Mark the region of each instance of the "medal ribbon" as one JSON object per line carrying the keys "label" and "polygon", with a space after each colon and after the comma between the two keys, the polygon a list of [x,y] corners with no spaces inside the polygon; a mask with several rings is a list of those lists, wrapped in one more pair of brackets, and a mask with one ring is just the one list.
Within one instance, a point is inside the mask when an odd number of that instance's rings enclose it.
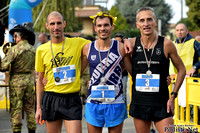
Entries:
{"label": "medal ribbon", "polygon": [[146,52],[143,45],[144,45],[142,41],[141,39],[142,46],[144,53],[146,61],[148,68],[149,71],[150,69],[151,59],[153,54],[156,40],[156,36],[155,35],[155,40],[153,46],[152,52],[150,58],[150,60],[148,60],[146,53]]}
{"label": "medal ribbon", "polygon": [[186,36],[182,43],[180,48],[178,50],[178,56],[180,52],[186,39]]}
{"label": "medal ribbon", "polygon": [[[53,62],[55,66],[58,67],[57,63],[55,61],[54,55],[53,55],[52,42],[50,40],[50,47],[52,56]],[[64,40],[62,47],[62,53],[63,55],[63,51],[65,42],[65,37]],[[59,67],[62,61],[62,54],[59,61]],[[56,67],[57,74],[59,73],[58,69]]]}
{"label": "medal ribbon", "polygon": [[101,56],[98,42],[97,41],[98,50],[100,61],[102,71],[103,77],[104,75],[104,70],[106,69],[108,58],[108,56],[110,52],[110,47],[108,53],[107,52],[106,63],[104,67],[103,66]]}

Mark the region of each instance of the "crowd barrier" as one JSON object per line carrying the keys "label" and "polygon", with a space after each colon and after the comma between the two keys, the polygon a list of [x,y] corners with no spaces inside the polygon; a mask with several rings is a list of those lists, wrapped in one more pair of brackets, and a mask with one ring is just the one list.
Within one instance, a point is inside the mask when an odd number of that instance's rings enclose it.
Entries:
{"label": "crowd barrier", "polygon": [[[175,108],[174,125],[177,127],[182,127],[189,131],[194,132],[200,132],[200,78],[186,77],[186,107],[183,107],[178,104],[178,98],[175,99]],[[170,86],[169,87],[169,91],[170,93],[173,89],[173,85],[174,86],[176,80],[172,80],[172,82]]]}
{"label": "crowd barrier", "polygon": [[0,72],[0,109],[6,109],[8,112],[9,107],[10,107],[9,92],[9,83],[8,85],[9,81],[9,72]]}

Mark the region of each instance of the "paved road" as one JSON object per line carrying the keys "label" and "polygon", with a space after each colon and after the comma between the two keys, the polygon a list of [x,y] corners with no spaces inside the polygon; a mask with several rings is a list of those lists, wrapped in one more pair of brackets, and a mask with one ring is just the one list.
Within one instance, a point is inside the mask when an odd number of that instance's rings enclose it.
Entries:
{"label": "paved road", "polygon": [[[5,112],[7,111],[4,109],[0,109],[0,133],[12,133],[11,129],[11,125],[9,112]],[[133,119],[130,117],[125,120],[123,129],[123,133],[135,133],[135,128],[133,123]],[[42,125],[37,125],[37,128],[36,133],[46,133],[45,125],[41,126]],[[87,129],[86,122],[85,118],[83,118],[82,123],[82,127],[83,133],[87,133]],[[26,127],[26,122],[24,119],[23,122],[22,133],[28,133],[28,131]],[[103,133],[107,133],[107,129],[105,127],[103,130]],[[65,129],[63,125],[62,132],[63,133],[65,133]]]}
{"label": "paved road", "polygon": [[[8,112],[4,109],[0,109],[0,133],[12,133],[11,128],[10,116],[9,112]],[[123,133],[136,133],[132,117],[127,118],[124,122],[123,131]],[[36,133],[46,133],[45,125],[37,125],[37,128]],[[83,118],[82,123],[82,131],[83,133],[87,133],[87,127],[85,118]],[[23,120],[23,122],[22,133],[28,133],[28,131],[26,127],[26,120]],[[129,90],[130,89],[128,89],[127,93],[127,103],[131,102],[130,101],[129,94]],[[103,133],[108,133],[107,128],[104,128],[103,131]],[[65,133],[65,129],[63,125],[62,132],[63,133]],[[127,83],[127,89],[128,87],[129,88],[129,81]],[[83,107],[84,109],[84,106]]]}

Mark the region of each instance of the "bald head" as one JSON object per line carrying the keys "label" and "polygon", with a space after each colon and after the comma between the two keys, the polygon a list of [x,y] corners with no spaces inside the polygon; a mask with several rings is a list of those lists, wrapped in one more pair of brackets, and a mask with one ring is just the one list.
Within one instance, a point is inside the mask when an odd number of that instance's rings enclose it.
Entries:
{"label": "bald head", "polygon": [[47,17],[47,22],[48,22],[50,17],[57,17],[57,16],[61,17],[62,21],[64,21],[62,14],[57,11],[52,11]]}
{"label": "bald head", "polygon": [[200,36],[196,36],[195,39],[196,40],[199,42],[200,42]]}
{"label": "bald head", "polygon": [[178,40],[181,40],[187,36],[188,32],[187,26],[183,23],[179,23],[178,25],[177,23],[175,30],[176,36]]}

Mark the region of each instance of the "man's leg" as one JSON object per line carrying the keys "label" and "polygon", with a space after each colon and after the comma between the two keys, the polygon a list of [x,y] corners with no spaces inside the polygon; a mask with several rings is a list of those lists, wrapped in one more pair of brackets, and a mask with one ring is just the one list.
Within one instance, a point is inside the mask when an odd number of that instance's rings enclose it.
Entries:
{"label": "man's leg", "polygon": [[88,123],[87,122],[88,132],[89,133],[102,133],[102,127],[97,127],[92,125]]}
{"label": "man's leg", "polygon": [[47,133],[61,133],[62,124],[62,120],[57,120],[55,121],[46,121],[46,123]]}
{"label": "man's leg", "polygon": [[168,130],[167,129],[173,128],[173,118],[172,117],[168,117],[159,121],[156,121],[154,122],[157,129],[159,133],[168,133]]}
{"label": "man's leg", "polygon": [[36,130],[36,126],[35,113],[35,93],[33,89],[33,86],[30,86],[26,88],[23,101],[23,108],[26,113],[27,117],[26,118],[28,130],[31,132],[34,132]]}
{"label": "man's leg", "polygon": [[64,120],[64,122],[66,130],[67,133],[82,133],[82,127],[81,120]]}
{"label": "man's leg", "polygon": [[20,131],[21,133],[22,121],[22,107],[23,103],[22,98],[24,94],[23,90],[19,87],[16,87],[10,86],[10,107],[11,111],[10,113],[11,117],[10,120],[12,123],[11,128],[12,126],[12,131],[14,132],[18,132]]}
{"label": "man's leg", "polygon": [[134,120],[134,122],[136,130],[137,133],[149,133],[150,131],[150,129],[151,121],[144,120],[135,118],[133,118]]}
{"label": "man's leg", "polygon": [[122,121],[122,123],[114,127],[110,127],[108,128],[109,132],[110,133],[122,133],[123,123]]}

